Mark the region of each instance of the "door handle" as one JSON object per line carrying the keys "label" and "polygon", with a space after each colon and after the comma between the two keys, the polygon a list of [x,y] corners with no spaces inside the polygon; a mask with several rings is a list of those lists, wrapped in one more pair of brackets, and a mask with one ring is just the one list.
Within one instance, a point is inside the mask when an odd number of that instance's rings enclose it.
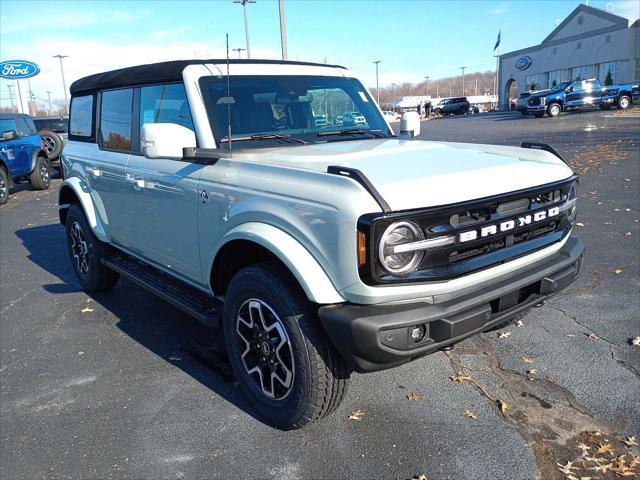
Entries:
{"label": "door handle", "polygon": [[144,178],[135,176],[130,174],[126,174],[126,181],[131,184],[133,185],[134,192],[135,191],[139,191],[145,188],[146,186],[146,182]]}
{"label": "door handle", "polygon": [[102,172],[98,167],[94,166],[90,166],[89,169],[89,173],[94,177],[100,177],[102,173]]}

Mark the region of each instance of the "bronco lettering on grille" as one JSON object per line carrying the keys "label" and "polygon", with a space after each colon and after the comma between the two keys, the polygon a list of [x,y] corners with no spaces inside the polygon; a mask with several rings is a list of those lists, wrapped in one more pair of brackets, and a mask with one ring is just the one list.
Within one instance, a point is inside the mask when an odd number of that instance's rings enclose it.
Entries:
{"label": "bronco lettering on grille", "polygon": [[498,223],[484,226],[479,229],[466,231],[459,234],[459,242],[462,243],[471,241],[480,238],[484,238],[515,229],[517,227],[523,227],[535,223],[541,222],[555,216],[559,215],[561,211],[560,207],[556,206],[545,210],[543,210]]}

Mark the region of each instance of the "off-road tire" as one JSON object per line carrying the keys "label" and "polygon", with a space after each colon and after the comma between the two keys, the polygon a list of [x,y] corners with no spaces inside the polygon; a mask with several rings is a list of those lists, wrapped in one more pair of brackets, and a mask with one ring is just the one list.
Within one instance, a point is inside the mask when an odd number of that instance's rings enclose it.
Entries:
{"label": "off-road tire", "polygon": [[618,109],[624,110],[625,109],[629,108],[632,104],[631,98],[627,95],[622,95],[617,101],[616,105]]}
{"label": "off-road tire", "polygon": [[[331,414],[338,406],[346,394],[350,371],[331,343],[322,328],[317,313],[317,308],[309,301],[292,276],[277,263],[265,262],[241,269],[232,279],[226,293],[223,314],[223,324],[225,344],[234,373],[250,402],[269,424],[284,430],[297,429]],[[285,396],[280,399],[269,398],[264,392],[264,385],[258,386],[255,377],[250,376],[241,356],[247,347],[238,333],[239,315],[243,305],[255,300],[265,303],[276,315],[287,335],[291,347],[293,382]]]}
{"label": "off-road tire", "polygon": [[[79,282],[84,290],[88,292],[97,292],[113,288],[119,279],[119,274],[110,269],[102,264],[102,259],[108,255],[109,246],[96,238],[91,229],[84,213],[80,206],[74,204],[69,207],[66,219],[65,232],[70,259]],[[86,271],[81,266],[80,253],[86,262]]]}
{"label": "off-road tire", "polygon": [[30,182],[33,187],[37,190],[46,190],[49,188],[51,180],[51,165],[49,160],[44,156],[39,155],[36,159],[35,166],[29,177]]}
{"label": "off-road tire", "polygon": [[9,180],[8,175],[6,171],[3,166],[0,166],[0,205],[3,205],[7,203],[9,195]]}
{"label": "off-road tire", "polygon": [[50,160],[57,159],[60,155],[62,151],[63,147],[63,141],[60,135],[53,131],[46,129],[44,129],[39,132],[39,134],[45,145],[44,149],[47,156]]}
{"label": "off-road tire", "polygon": [[556,103],[551,103],[547,108],[547,115],[550,117],[555,117],[559,116],[562,111],[562,108],[560,104]]}

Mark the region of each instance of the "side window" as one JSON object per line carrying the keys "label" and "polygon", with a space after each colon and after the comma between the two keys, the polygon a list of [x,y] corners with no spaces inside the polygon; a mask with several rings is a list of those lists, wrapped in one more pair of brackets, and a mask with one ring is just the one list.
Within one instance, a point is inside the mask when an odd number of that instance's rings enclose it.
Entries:
{"label": "side window", "polygon": [[25,118],[20,117],[16,119],[18,136],[22,137],[31,135],[32,134],[26,121]]}
{"label": "side window", "polygon": [[71,102],[69,126],[69,135],[73,136],[90,138],[92,136],[93,110],[93,96],[90,95],[73,97]]}
{"label": "side window", "polygon": [[132,143],[132,111],[133,89],[122,89],[102,92],[99,139],[100,145],[104,148],[125,151],[130,151]]}
{"label": "side window", "polygon": [[12,131],[17,131],[17,129],[16,124],[14,119],[0,119],[0,134],[1,132]]}
{"label": "side window", "polygon": [[28,117],[26,118],[25,119],[26,123],[31,135],[34,135],[38,133],[38,131],[36,127],[32,118]]}
{"label": "side window", "polygon": [[140,116],[139,120],[140,130],[145,123],[174,123],[185,127],[193,131],[194,127],[186,95],[186,92],[183,84],[165,84],[143,87],[140,90]]}

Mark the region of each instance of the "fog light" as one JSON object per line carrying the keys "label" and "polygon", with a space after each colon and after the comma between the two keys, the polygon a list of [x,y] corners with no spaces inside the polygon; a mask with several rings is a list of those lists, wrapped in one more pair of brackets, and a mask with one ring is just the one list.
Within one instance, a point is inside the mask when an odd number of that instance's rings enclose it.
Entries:
{"label": "fog light", "polygon": [[412,327],[411,332],[411,338],[414,342],[418,343],[419,342],[424,338],[426,331],[426,329],[424,325],[420,325]]}

